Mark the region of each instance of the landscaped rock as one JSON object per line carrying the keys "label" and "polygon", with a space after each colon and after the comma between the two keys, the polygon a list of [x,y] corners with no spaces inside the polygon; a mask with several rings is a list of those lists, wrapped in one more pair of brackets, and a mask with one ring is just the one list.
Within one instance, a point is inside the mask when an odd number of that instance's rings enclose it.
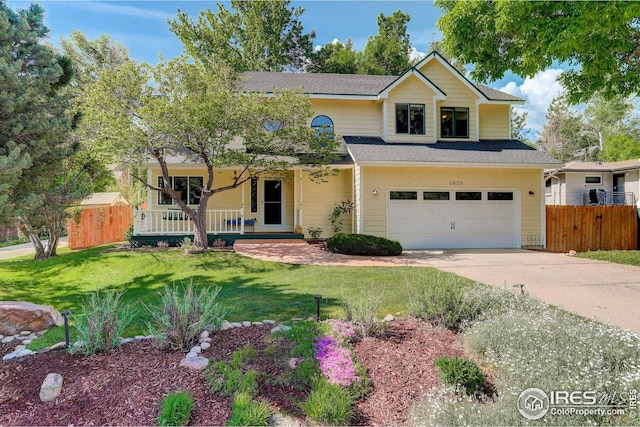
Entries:
{"label": "landscaped rock", "polygon": [[385,322],[389,322],[395,320],[395,317],[391,314],[389,314],[387,315],[383,318],[384,323]]}
{"label": "landscaped rock", "polygon": [[195,346],[190,349],[190,353],[200,354],[202,351],[202,350],[201,346]]}
{"label": "landscaped rock", "polygon": [[271,332],[272,334],[280,332],[286,332],[292,329],[291,328],[290,326],[283,325],[279,325],[271,329]]}
{"label": "landscaped rock", "polygon": [[263,320],[263,322],[262,323],[266,325],[274,325],[276,322],[274,320],[270,320],[266,319],[268,320]]}
{"label": "landscaped rock", "polygon": [[13,336],[6,336],[0,340],[0,343],[4,344],[8,344],[14,341],[15,339],[15,337]]}
{"label": "landscaped rock", "polygon": [[199,339],[199,343],[205,343],[205,342],[209,343],[213,340],[211,338],[207,337],[205,338],[201,338]]}
{"label": "landscaped rock", "polygon": [[265,325],[261,322],[252,322],[252,325],[255,326],[262,326]]}
{"label": "landscaped rock", "polygon": [[28,336],[33,331],[41,331],[55,325],[60,326],[64,324],[62,316],[57,310],[50,306],[39,305],[27,302],[5,301],[7,302],[0,302],[0,333],[4,335],[12,335],[22,333],[20,332],[29,330]]}
{"label": "landscaped rock", "polygon": [[222,323],[220,330],[223,331],[233,328],[233,326],[226,320],[225,319]]}
{"label": "landscaped rock", "polygon": [[147,337],[140,335],[136,335],[134,338],[135,341],[140,341],[145,339]]}
{"label": "landscaped rock", "polygon": [[250,327],[252,325],[251,322],[247,321],[243,321],[242,324],[243,327]]}
{"label": "landscaped rock", "polygon": [[27,336],[32,335],[30,334],[33,332],[29,331],[24,330],[26,331],[21,331],[20,334],[22,336]]}
{"label": "landscaped rock", "polygon": [[66,344],[66,342],[58,342],[50,347],[51,350],[55,350],[63,348],[65,348]]}
{"label": "landscaped rock", "polygon": [[120,341],[120,345],[125,344],[135,341],[134,338],[122,338]]}
{"label": "landscaped rock", "polygon": [[55,400],[60,394],[62,389],[63,379],[61,375],[56,373],[49,373],[42,384],[40,391],[39,396],[42,402],[49,402]]}
{"label": "landscaped rock", "polygon": [[240,323],[236,322],[233,322],[229,324],[234,328],[239,328],[244,326]]}
{"label": "landscaped rock", "polygon": [[202,331],[199,337],[200,338],[202,339],[207,338],[210,336],[209,331],[205,330],[203,331]]}
{"label": "landscaped rock", "polygon": [[200,344],[200,346],[202,350],[206,350],[211,347],[211,344],[208,342],[204,342]]}
{"label": "landscaped rock", "polygon": [[185,367],[191,369],[202,371],[207,367],[209,361],[207,358],[200,356],[196,356],[194,357],[186,357],[180,362],[180,366]]}

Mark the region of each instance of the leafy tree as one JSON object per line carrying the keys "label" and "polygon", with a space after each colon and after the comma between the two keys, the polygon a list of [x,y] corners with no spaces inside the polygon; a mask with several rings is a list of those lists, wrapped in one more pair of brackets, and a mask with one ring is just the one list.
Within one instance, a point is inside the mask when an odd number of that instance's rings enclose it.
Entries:
{"label": "leafy tree", "polygon": [[299,7],[289,9],[290,0],[255,1],[231,0],[231,10],[227,10],[222,4],[217,4],[218,10],[216,14],[209,9],[200,12],[197,23],[192,20],[187,13],[178,11],[177,19],[169,22],[171,31],[183,42],[186,53],[205,62],[224,62],[237,72],[250,71],[268,71],[303,70],[305,58],[309,57],[312,51],[312,42],[315,37],[315,33],[305,34],[300,18],[305,9]]}
{"label": "leafy tree", "polygon": [[638,93],[640,86],[640,2],[634,1],[623,2],[615,1],[590,2],[584,1],[521,1],[499,0],[492,1],[476,0],[472,1],[436,0],[436,4],[444,11],[438,21],[438,27],[444,34],[443,45],[447,53],[466,64],[475,64],[471,74],[474,79],[484,82],[498,80],[509,70],[521,76],[530,77],[557,62],[569,64],[573,68],[562,73],[560,79],[567,91],[567,100],[572,104],[586,101],[598,91],[607,98],[617,96],[626,97]]}
{"label": "leafy tree", "polygon": [[[206,212],[209,199],[218,193],[239,187],[244,182],[265,173],[276,173],[297,164],[321,166],[329,162],[337,148],[338,140],[325,132],[317,132],[307,125],[312,115],[309,98],[292,91],[275,92],[270,98],[260,94],[239,94],[239,76],[221,63],[192,62],[186,56],[167,62],[162,62],[155,67],[131,61],[117,69],[102,73],[101,78],[85,90],[83,109],[85,113],[85,125],[95,133],[88,134],[94,143],[118,157],[140,162],[156,161],[162,170],[163,186],[157,187],[144,183],[150,188],[168,195],[193,222],[195,231],[194,244],[199,247],[207,248]],[[199,162],[206,172],[198,207],[193,208],[185,204],[171,186],[169,176],[170,158],[176,156],[187,161]],[[217,184],[216,171],[229,165],[240,170],[231,184]],[[319,168],[319,174],[327,170]]]}
{"label": "leafy tree", "polygon": [[553,100],[549,107],[546,118],[547,122],[544,126],[540,134],[538,143],[543,151],[562,161],[579,160],[593,160],[597,158],[598,154],[598,143],[596,137],[588,128],[583,118],[578,114],[570,109],[569,105],[564,97],[558,97]]}
{"label": "leafy tree", "polygon": [[410,15],[398,10],[388,17],[381,13],[378,17],[378,35],[370,37],[364,50],[364,55],[362,67],[360,71],[365,74],[384,75],[399,75],[405,72],[411,65],[410,57],[411,47],[410,38],[407,32],[407,24],[410,20]]}
{"label": "leafy tree", "polygon": [[526,121],[528,114],[526,111],[519,115],[516,110],[512,108],[510,113],[511,121],[511,138],[519,140],[527,144],[532,145],[529,136],[531,129],[526,126]]}
{"label": "leafy tree", "polygon": [[640,126],[638,119],[633,119],[632,115],[634,107],[630,99],[622,97],[615,97],[608,99],[597,93],[591,100],[585,109],[584,115],[588,124],[588,128],[597,135],[600,151],[605,151],[604,156],[610,160],[615,149],[608,149],[609,154],[605,154],[613,138],[615,138],[613,144],[620,143],[626,144],[627,139],[634,139],[633,135],[635,130],[636,136]]}
{"label": "leafy tree", "polygon": [[305,69],[306,72],[319,73],[357,74],[362,58],[362,53],[357,51],[353,50],[353,41],[349,38],[345,44],[338,42],[327,43],[318,50],[312,53],[309,58],[309,64]]}

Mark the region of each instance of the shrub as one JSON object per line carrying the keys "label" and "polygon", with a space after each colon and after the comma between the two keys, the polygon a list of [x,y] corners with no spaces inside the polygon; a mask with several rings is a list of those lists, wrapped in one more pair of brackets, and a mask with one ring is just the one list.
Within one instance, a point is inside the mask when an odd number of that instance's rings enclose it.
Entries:
{"label": "shrub", "polygon": [[386,324],[377,319],[377,313],[382,305],[384,297],[384,291],[377,289],[371,289],[367,291],[362,290],[358,298],[353,298],[345,297],[345,301],[343,304],[347,320],[354,324],[361,335],[365,337],[372,336],[378,336],[385,330]]}
{"label": "shrub", "polygon": [[187,425],[190,417],[193,405],[193,400],[192,396],[183,391],[168,394],[161,405],[160,412],[157,422],[159,426],[183,426]]}
{"label": "shrub", "polygon": [[484,376],[476,364],[472,361],[454,357],[443,356],[435,360],[435,365],[439,368],[440,378],[446,385],[463,387],[467,394],[472,394],[484,381]]}
{"label": "shrub", "polygon": [[307,230],[312,239],[316,240],[319,239],[322,233],[323,232],[321,228],[315,227],[309,227]]}
{"label": "shrub", "polygon": [[490,301],[479,298],[465,298],[465,293],[473,290],[475,286],[465,279],[449,273],[437,273],[439,274],[419,277],[409,289],[410,302],[409,307],[410,313],[428,322],[454,330],[460,330],[465,323],[474,320],[490,305]]}
{"label": "shrub", "polygon": [[121,336],[136,315],[136,311],[129,306],[122,303],[121,298],[124,292],[94,292],[88,295],[81,307],[81,311],[85,314],[74,318],[77,332],[80,339],[83,343],[84,351],[86,355],[108,351],[119,345]]}
{"label": "shrub", "polygon": [[246,372],[242,372],[246,351],[239,350],[233,353],[231,364],[227,364],[223,362],[208,365],[204,372],[205,376],[205,381],[212,393],[219,392],[225,396],[231,396],[238,393],[243,393],[252,396],[257,395],[258,390],[257,373],[250,370]]}
{"label": "shrub", "polygon": [[203,286],[196,290],[192,280],[187,287],[172,287],[166,286],[161,296],[161,307],[149,309],[151,320],[148,326],[152,334],[158,336],[158,344],[163,348],[169,348],[182,351],[187,350],[195,343],[202,329],[210,325],[216,328],[220,327],[226,312],[216,301],[217,296],[222,288]]}
{"label": "shrub", "polygon": [[264,426],[268,425],[272,412],[272,411],[268,403],[264,402],[257,402],[252,400],[251,396],[245,393],[239,393],[234,396],[234,399],[232,405],[232,416],[226,424],[228,426]]}
{"label": "shrub", "polygon": [[360,234],[352,234],[340,233],[330,237],[327,241],[327,248],[332,252],[343,254],[352,255],[385,256],[394,256],[402,254],[402,247],[399,242],[375,236]]}
{"label": "shrub", "polygon": [[355,402],[353,397],[347,390],[336,384],[331,384],[327,381],[323,379],[315,380],[311,392],[305,401],[301,403],[301,406],[307,416],[314,422],[326,425],[347,425],[353,420],[354,416],[353,406]]}

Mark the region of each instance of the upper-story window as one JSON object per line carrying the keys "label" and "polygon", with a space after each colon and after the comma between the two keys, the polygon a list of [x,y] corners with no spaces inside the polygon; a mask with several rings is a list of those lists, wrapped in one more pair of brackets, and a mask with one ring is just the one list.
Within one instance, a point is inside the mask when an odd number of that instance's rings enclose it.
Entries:
{"label": "upper-story window", "polygon": [[441,137],[446,138],[469,138],[469,108],[449,107],[441,107],[440,111],[441,113]]}
{"label": "upper-story window", "polygon": [[424,104],[396,104],[396,134],[402,134],[425,135],[425,108]]}
{"label": "upper-story window", "polygon": [[311,129],[315,129],[319,132],[325,132],[329,133],[331,138],[333,138],[334,129],[334,125],[332,120],[328,116],[324,115],[319,115],[314,118],[311,123]]}

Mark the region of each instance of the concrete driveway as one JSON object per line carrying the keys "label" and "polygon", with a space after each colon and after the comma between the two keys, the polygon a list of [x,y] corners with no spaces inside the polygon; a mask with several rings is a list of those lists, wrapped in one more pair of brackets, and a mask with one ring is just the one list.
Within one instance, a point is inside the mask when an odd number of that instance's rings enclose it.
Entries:
{"label": "concrete driveway", "polygon": [[551,304],[582,316],[613,324],[640,334],[640,267],[636,267],[578,258],[559,254],[515,249],[511,250],[444,250],[406,251],[400,257],[360,257],[334,254],[311,247],[303,242],[237,240],[235,247],[236,252],[251,257],[267,260],[297,264],[339,265],[348,266],[396,266],[435,267],[479,282],[515,290],[514,285],[523,284],[525,291]]}
{"label": "concrete driveway", "polygon": [[[30,254],[35,254],[35,251],[31,242],[23,244],[5,247],[0,248],[0,259],[7,259]],[[58,248],[60,248],[68,246],[68,238],[65,236],[60,238],[58,245]],[[43,241],[43,244],[46,244],[46,241]]]}

